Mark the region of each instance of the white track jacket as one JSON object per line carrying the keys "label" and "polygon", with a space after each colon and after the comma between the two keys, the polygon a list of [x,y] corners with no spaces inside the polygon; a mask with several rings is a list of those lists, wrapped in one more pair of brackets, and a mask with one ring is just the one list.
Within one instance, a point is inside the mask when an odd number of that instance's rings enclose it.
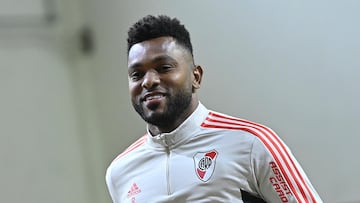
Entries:
{"label": "white track jacket", "polygon": [[[161,203],[170,202],[183,203],[187,202],[198,203],[231,203],[256,202],[279,203],[286,202],[313,203],[322,201],[305,174],[303,170],[283,141],[268,127],[252,122],[211,111],[200,103],[195,111],[186,121],[173,131],[155,136],[151,136],[149,132],[130,146],[113,161],[107,169],[106,178],[108,189],[114,203]],[[253,199],[247,200],[249,194]]]}

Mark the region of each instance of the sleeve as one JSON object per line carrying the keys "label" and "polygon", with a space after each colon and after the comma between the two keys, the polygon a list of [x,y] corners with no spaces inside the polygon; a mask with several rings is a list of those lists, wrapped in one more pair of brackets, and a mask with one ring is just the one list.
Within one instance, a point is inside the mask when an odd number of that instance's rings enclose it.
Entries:
{"label": "sleeve", "polygon": [[105,177],[107,188],[113,202],[114,203],[118,203],[116,196],[114,185],[112,181],[111,170],[112,172],[112,165],[110,165],[106,171],[106,175]]}
{"label": "sleeve", "polygon": [[284,142],[271,130],[266,128],[260,131],[260,129],[256,135],[257,139],[254,140],[251,153],[251,163],[252,171],[256,184],[259,195],[267,202],[276,203],[288,202],[293,203],[301,203],[305,202],[314,203],[322,203],[321,199],[313,187],[300,165]]}

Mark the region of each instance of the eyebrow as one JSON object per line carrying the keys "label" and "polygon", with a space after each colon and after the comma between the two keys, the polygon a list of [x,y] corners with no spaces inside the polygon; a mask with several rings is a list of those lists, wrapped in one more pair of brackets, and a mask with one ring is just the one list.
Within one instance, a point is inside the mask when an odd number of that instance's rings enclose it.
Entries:
{"label": "eyebrow", "polygon": [[[172,57],[168,55],[161,55],[159,56],[158,56],[154,58],[149,61],[151,63],[158,63],[162,61],[168,61],[174,64],[178,64],[178,62]],[[135,62],[137,63],[132,64],[128,67],[129,71],[131,69],[135,69],[140,67],[143,66],[143,63],[139,62]]]}

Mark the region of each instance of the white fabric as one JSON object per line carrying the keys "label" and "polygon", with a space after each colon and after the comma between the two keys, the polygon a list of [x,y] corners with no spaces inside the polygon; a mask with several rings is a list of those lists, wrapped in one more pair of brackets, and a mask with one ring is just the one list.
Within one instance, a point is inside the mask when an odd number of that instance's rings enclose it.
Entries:
{"label": "white fabric", "polygon": [[291,202],[322,202],[300,166],[286,146],[272,130],[262,125],[210,111],[200,103],[196,110],[185,122],[172,132],[151,136],[149,132],[133,144],[116,158],[110,165],[106,174],[107,187],[114,203],[132,202],[136,203],[191,202],[197,203],[208,202],[214,203],[219,202],[244,203],[240,192],[243,190],[270,203]]}

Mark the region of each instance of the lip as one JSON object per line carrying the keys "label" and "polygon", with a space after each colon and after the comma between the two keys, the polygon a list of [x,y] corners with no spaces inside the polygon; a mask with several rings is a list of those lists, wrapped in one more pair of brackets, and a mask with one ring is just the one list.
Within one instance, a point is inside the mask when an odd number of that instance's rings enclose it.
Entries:
{"label": "lip", "polygon": [[155,99],[164,97],[165,95],[165,93],[163,92],[157,91],[153,91],[155,92],[149,92],[145,94],[141,97],[141,100],[142,102],[152,100],[150,99]]}

